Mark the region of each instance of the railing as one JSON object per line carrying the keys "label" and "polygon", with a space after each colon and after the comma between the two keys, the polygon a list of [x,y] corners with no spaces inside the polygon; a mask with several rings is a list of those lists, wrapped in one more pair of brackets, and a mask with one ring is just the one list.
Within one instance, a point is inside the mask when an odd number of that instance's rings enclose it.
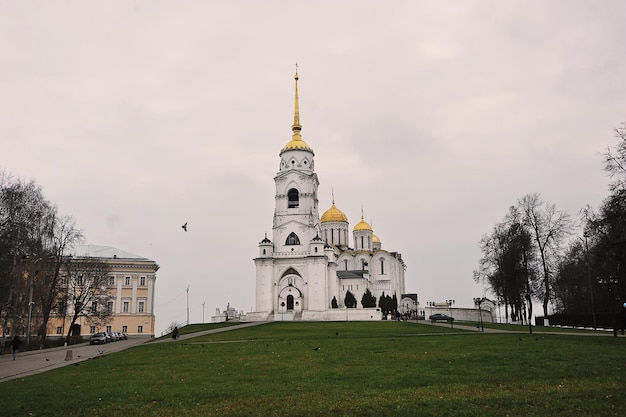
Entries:
{"label": "railing", "polygon": [[[170,325],[171,326],[161,332],[160,336],[163,336],[172,332],[173,331],[173,327]],[[176,325],[179,329],[189,324],[188,321],[186,321],[182,323]]]}

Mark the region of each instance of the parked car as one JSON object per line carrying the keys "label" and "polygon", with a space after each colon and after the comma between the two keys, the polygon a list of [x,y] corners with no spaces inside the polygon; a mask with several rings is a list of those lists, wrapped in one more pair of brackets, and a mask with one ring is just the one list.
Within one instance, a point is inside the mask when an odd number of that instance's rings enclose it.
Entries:
{"label": "parked car", "polygon": [[107,332],[107,335],[110,342],[112,342],[117,340],[114,336],[112,332]]}
{"label": "parked car", "polygon": [[107,342],[107,335],[104,333],[94,333],[90,338],[90,345],[99,344],[106,344]]}
{"label": "parked car", "polygon": [[433,323],[437,322],[438,321],[444,321],[452,323],[454,320],[454,318],[441,313],[437,313],[429,316],[429,320]]}

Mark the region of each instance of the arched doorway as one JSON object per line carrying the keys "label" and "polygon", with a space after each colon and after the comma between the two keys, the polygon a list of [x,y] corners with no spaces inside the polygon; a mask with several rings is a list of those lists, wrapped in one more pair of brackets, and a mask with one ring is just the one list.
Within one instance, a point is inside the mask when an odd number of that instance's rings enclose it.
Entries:
{"label": "arched doorway", "polygon": [[287,311],[292,311],[294,308],[294,296],[290,294],[291,295],[288,295],[286,300],[287,306]]}

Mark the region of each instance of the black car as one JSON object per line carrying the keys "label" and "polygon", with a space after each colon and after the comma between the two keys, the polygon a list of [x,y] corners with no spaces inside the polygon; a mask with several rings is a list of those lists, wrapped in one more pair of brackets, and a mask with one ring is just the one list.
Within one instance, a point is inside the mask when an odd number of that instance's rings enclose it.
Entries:
{"label": "black car", "polygon": [[433,323],[437,322],[438,321],[444,321],[452,323],[454,320],[454,318],[441,313],[437,313],[429,316],[429,320]]}

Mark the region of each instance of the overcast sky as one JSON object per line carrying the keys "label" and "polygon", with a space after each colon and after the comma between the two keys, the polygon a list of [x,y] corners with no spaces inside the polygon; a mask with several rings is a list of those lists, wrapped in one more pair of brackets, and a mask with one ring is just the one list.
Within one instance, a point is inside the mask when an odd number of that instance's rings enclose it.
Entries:
{"label": "overcast sky", "polygon": [[[522,196],[534,192],[575,217],[586,204],[596,208],[609,193],[601,153],[617,143],[612,130],[626,119],[626,1],[130,1],[0,1],[0,169],[20,178],[36,181],[62,214],[73,216],[91,244],[111,246],[155,260],[159,265],[156,293],[157,335],[171,323],[186,321],[186,290],[188,286],[191,322],[205,320],[228,303],[245,312],[255,307],[255,258],[266,231],[270,238],[280,149],[291,139],[295,63],[299,67],[302,137],[314,150],[319,186],[320,216],[331,204],[333,189],[337,206],[349,217],[351,230],[360,219],[361,208],[386,250],[400,252],[406,263],[406,290],[418,293],[421,304],[455,298],[457,307],[472,307],[472,298],[489,294],[471,278],[481,255],[478,243]],[[188,221],[187,234],[180,226]]]}

